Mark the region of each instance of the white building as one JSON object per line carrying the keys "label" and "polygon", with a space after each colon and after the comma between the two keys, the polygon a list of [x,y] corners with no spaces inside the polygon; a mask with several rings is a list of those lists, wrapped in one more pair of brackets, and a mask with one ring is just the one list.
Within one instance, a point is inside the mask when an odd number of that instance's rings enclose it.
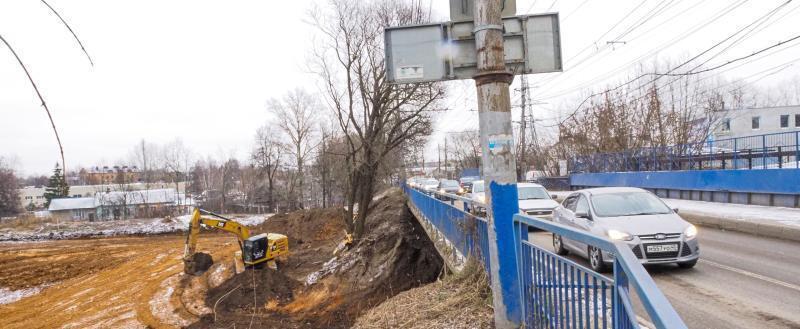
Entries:
{"label": "white building", "polygon": [[739,137],[787,132],[800,131],[800,105],[794,105],[792,106],[786,106],[755,108],[737,109],[726,110],[722,112],[712,132],[713,138],[716,140]]}
{"label": "white building", "polygon": [[142,190],[131,191],[99,192],[90,197],[67,198],[53,199],[48,208],[51,216],[66,220],[105,220],[127,218],[157,217],[179,213],[185,213],[193,204],[193,200],[185,198],[184,194],[180,193],[173,188],[166,189]]}
{"label": "white building", "polygon": [[[46,201],[44,197],[45,187],[38,187],[30,186],[19,189],[20,201],[20,205],[24,210],[32,202],[35,208],[39,208],[43,207]],[[84,185],[70,186],[69,192],[70,198],[92,197],[99,192],[117,191],[121,189],[119,184],[110,184],[106,185]],[[134,183],[125,185],[124,190],[135,191],[149,189],[162,189],[175,188],[175,183],[168,183],[162,182],[160,183],[151,183],[147,185],[143,183]],[[179,182],[177,187],[179,193],[185,193],[186,182]]]}

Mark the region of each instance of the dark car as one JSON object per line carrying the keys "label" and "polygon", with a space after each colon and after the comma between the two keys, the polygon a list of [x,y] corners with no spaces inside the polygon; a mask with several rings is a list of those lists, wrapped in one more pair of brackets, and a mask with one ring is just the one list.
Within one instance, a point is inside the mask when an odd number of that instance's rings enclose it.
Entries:
{"label": "dark car", "polygon": [[460,179],[460,185],[463,190],[463,193],[470,193],[472,190],[472,186],[474,181],[480,180],[480,177],[476,176],[465,176]]}

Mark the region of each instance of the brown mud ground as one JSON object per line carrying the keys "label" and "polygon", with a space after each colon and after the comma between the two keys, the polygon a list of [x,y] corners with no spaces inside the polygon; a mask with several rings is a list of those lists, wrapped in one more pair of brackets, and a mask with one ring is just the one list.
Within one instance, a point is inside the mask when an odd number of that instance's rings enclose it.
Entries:
{"label": "brown mud ground", "polygon": [[[442,269],[442,262],[425,233],[406,208],[402,194],[395,190],[376,202],[367,223],[370,233],[334,259],[333,251],[344,236],[340,209],[311,210],[273,216],[263,224],[251,229],[254,234],[267,231],[286,234],[290,241],[290,255],[279,262],[277,271],[264,269],[234,274],[233,252],[239,249],[234,236],[222,233],[203,233],[198,243],[198,250],[212,254],[214,263],[208,271],[199,276],[185,275],[182,271],[183,235],[170,235],[15,243],[0,243],[0,287],[13,290],[46,286],[40,293],[0,307],[0,328],[177,328],[181,327],[214,328],[250,326],[257,328],[344,328],[352,326],[359,315],[402,291],[435,281]],[[312,272],[318,277],[311,286],[305,283]]]}

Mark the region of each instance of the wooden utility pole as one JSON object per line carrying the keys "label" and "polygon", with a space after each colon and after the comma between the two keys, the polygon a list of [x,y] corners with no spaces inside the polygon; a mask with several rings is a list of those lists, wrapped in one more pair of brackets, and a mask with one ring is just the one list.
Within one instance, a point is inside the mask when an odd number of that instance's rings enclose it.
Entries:
{"label": "wooden utility pole", "polygon": [[[485,184],[489,188],[486,194],[489,248],[489,261],[491,276],[495,324],[497,328],[519,328],[522,322],[521,291],[518,278],[514,240],[513,216],[519,211],[516,181],[516,162],[511,114],[509,87],[514,75],[506,69],[504,59],[503,25],[501,18],[502,0],[475,0],[473,11],[478,73],[473,77],[476,84],[480,126],[480,136],[482,147],[482,160]],[[498,239],[499,235],[505,239]]]}

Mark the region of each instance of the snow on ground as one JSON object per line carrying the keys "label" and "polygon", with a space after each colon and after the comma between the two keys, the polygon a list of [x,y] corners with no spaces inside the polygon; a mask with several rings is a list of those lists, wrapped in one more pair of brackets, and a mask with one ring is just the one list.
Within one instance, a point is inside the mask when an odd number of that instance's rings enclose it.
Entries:
{"label": "snow on ground", "polygon": [[39,286],[30,288],[17,290],[11,290],[4,288],[0,288],[0,305],[12,303],[27,297],[35,295],[39,293],[45,286]]}
{"label": "snow on ground", "polygon": [[[44,223],[37,227],[23,230],[13,227],[0,227],[0,242],[7,241],[28,241],[74,239],[78,238],[135,235],[150,235],[184,231],[188,229],[191,215],[185,215],[172,218],[138,219],[86,222],[69,221],[57,223]],[[263,214],[261,215],[248,215],[244,217],[233,217],[233,219],[247,226],[254,226],[263,223],[272,214]]]}
{"label": "snow on ground", "polygon": [[715,218],[746,221],[759,220],[766,220],[773,221],[780,224],[796,226],[800,227],[800,209],[794,208],[777,207],[710,202],[676,199],[662,199],[671,207],[679,209],[679,214],[694,215]]}
{"label": "snow on ground", "polygon": [[[777,207],[724,203],[677,199],[663,199],[671,208],[678,208],[680,214],[691,216],[691,215],[731,220],[750,221],[766,220],[775,222],[779,224],[795,226],[800,226],[800,209],[795,208]],[[571,193],[571,191],[550,191],[551,194],[555,194],[561,200]]]}

